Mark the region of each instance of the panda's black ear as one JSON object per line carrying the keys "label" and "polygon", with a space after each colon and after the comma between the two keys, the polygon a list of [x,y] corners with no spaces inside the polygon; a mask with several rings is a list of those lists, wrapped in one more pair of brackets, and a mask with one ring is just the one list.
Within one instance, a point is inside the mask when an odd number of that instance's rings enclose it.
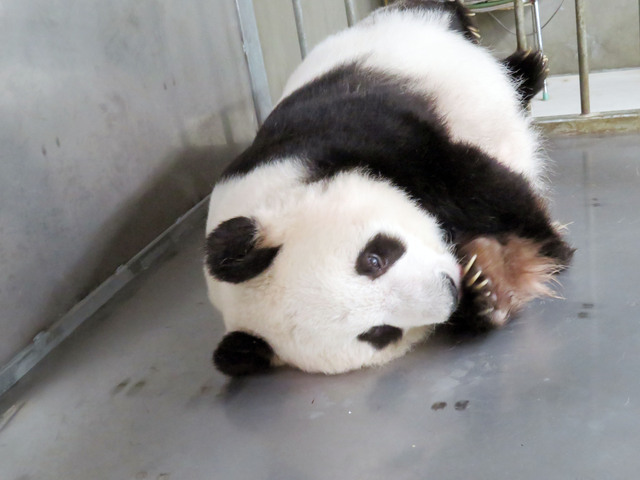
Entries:
{"label": "panda's black ear", "polygon": [[233,283],[240,283],[255,277],[268,268],[278,252],[280,247],[266,247],[262,248],[257,246],[260,240],[258,225],[255,220],[247,217],[234,217],[219,224],[213,231],[208,234],[206,241],[206,263],[209,273],[218,280]]}
{"label": "panda's black ear", "polygon": [[264,340],[258,337],[245,332],[235,331],[226,334],[214,352],[213,357],[213,362],[217,369],[223,373],[230,376],[240,376],[265,372],[271,368],[271,361],[274,356],[273,348]]}

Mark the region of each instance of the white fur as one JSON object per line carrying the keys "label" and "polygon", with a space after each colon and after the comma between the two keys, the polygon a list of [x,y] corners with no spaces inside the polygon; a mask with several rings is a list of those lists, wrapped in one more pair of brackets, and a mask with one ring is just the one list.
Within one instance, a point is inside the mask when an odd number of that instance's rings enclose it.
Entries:
{"label": "white fur", "polygon": [[422,92],[435,100],[436,111],[445,119],[453,139],[467,142],[478,147],[516,172],[524,174],[537,189],[542,189],[542,164],[538,150],[538,140],[530,125],[530,119],[523,114],[515,90],[504,69],[485,49],[473,44],[448,28],[450,17],[438,12],[419,13],[394,9],[380,9],[352,28],[333,35],[319,44],[293,73],[285,86],[282,99],[311,80],[340,65],[358,61],[367,67],[413,80],[415,91]]}
{"label": "white fur", "polygon": [[[270,268],[256,278],[237,285],[219,282],[207,275],[211,301],[221,310],[228,331],[239,330],[250,332],[267,340],[282,362],[292,364],[304,370],[336,373],[368,365],[381,364],[404,353],[427,333],[427,326],[445,321],[451,313],[451,300],[441,274],[447,274],[459,284],[460,274],[456,261],[443,240],[437,224],[400,190],[383,181],[375,180],[360,172],[343,173],[330,180],[309,185],[295,182],[300,175],[300,166],[294,162],[283,162],[262,167],[242,178],[229,180],[216,187],[212,195],[212,208],[207,227],[208,232],[224,219],[239,215],[249,215],[258,221],[265,246],[283,245]],[[355,272],[355,262],[360,251],[372,237],[381,232],[399,238],[405,243],[406,252],[386,274],[373,281]],[[402,340],[381,350],[357,339],[358,335],[375,326],[385,324],[405,329]],[[274,179],[282,180],[267,192],[263,189]]]}

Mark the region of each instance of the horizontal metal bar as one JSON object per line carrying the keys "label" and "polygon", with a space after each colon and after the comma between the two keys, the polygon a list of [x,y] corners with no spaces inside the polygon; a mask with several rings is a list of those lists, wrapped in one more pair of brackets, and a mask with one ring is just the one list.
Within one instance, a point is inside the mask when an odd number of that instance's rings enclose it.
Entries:
{"label": "horizontal metal bar", "polygon": [[626,111],[619,111],[607,112],[585,115],[580,114],[563,116],[539,117],[534,120],[535,125],[545,136],[567,136],[589,134],[610,134],[633,133],[640,133],[640,110],[630,110]]}
{"label": "horizontal metal bar", "polygon": [[35,336],[30,344],[13,357],[9,362],[0,368],[0,396],[8,390],[35,366],[42,359],[109,301],[123,288],[141,273],[168,256],[178,250],[178,242],[187,234],[200,227],[206,217],[209,200],[208,196],[175,221],[174,224],[125,264],[117,269],[115,273],[75,306],[66,314],[48,328]]}

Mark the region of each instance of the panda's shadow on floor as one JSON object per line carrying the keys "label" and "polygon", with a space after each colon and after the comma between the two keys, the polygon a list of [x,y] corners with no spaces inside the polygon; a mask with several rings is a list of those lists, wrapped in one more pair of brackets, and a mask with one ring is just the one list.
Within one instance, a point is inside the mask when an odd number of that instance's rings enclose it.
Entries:
{"label": "panda's shadow on floor", "polygon": [[431,336],[426,340],[425,345],[429,347],[439,346],[447,348],[465,344],[473,344],[482,342],[493,333],[497,330],[485,327],[473,328],[467,326],[463,326],[455,324],[443,324],[437,326]]}
{"label": "panda's shadow on floor", "polygon": [[367,368],[338,375],[311,374],[287,367],[280,367],[258,375],[229,378],[216,393],[212,392],[206,401],[221,405],[229,421],[242,430],[253,431],[268,429],[292,414],[290,407],[297,411],[300,401],[309,403],[308,408],[322,408],[323,397],[343,397],[352,399],[356,402],[363,402],[371,412],[389,413],[402,408],[405,393],[411,390],[416,378],[415,371],[426,371],[433,362],[441,363],[439,359],[453,355],[459,357],[468,348],[474,349],[481,345],[492,332],[488,331],[471,331],[441,326],[425,342],[403,357],[383,366]]}

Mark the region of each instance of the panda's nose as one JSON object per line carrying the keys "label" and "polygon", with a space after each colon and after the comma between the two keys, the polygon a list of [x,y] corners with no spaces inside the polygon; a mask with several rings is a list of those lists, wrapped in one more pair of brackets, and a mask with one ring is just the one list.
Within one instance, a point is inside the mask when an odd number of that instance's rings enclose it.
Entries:
{"label": "panda's nose", "polygon": [[450,275],[446,274],[442,274],[443,280],[452,300],[452,313],[456,309],[459,301],[459,291],[454,280]]}

